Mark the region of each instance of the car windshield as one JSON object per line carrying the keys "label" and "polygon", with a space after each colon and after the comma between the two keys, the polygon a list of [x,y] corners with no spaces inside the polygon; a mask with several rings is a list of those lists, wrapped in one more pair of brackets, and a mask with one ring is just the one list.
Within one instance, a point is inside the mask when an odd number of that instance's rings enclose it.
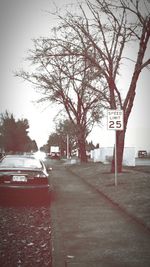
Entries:
{"label": "car windshield", "polygon": [[42,168],[42,165],[40,161],[34,158],[14,158],[8,157],[7,159],[7,157],[3,159],[0,163],[0,168]]}

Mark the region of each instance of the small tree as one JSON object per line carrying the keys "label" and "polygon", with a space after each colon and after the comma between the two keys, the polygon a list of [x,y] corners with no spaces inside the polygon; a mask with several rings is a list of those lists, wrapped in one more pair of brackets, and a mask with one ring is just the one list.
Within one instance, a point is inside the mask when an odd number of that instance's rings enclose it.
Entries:
{"label": "small tree", "polygon": [[45,147],[47,152],[50,153],[50,150],[51,146],[59,146],[61,154],[61,155],[63,154],[62,151],[63,151],[62,148],[63,144],[63,140],[61,136],[56,132],[52,132],[54,133],[50,134],[46,145],[43,147]]}
{"label": "small tree", "polygon": [[69,137],[69,152],[71,156],[71,151],[77,148],[77,141],[76,130],[74,126],[70,121],[66,119],[66,120],[61,121],[61,120],[56,124],[56,128],[55,132],[54,132],[50,135],[46,145],[43,147],[45,147],[47,152],[49,152],[51,146],[59,146],[61,154],[61,156],[65,156],[66,155],[67,147],[67,134]]}
{"label": "small tree", "polygon": [[[66,119],[67,120],[59,121],[59,122],[56,127],[56,131],[59,136],[60,136],[62,141],[61,145],[61,149],[63,156],[65,152],[66,155],[67,153],[67,144],[69,148],[69,153],[71,157],[72,153],[72,151],[76,149],[78,149],[78,144],[77,146],[78,141],[78,137],[75,126],[74,125],[72,122]],[[68,140],[68,145],[67,143]]]}

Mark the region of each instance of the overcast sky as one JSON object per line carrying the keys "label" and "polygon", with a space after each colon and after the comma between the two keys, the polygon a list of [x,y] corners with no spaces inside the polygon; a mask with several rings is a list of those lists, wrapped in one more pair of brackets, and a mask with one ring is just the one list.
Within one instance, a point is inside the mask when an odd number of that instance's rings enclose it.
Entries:
{"label": "overcast sky", "polygon": [[[65,1],[57,0],[52,1],[48,0],[2,0],[0,3],[0,30],[1,38],[0,61],[0,113],[5,112],[6,108],[9,112],[13,113],[16,118],[27,118],[30,125],[30,133],[31,138],[36,140],[39,146],[40,146],[47,142],[48,136],[54,129],[54,124],[53,119],[57,113],[57,109],[54,105],[49,107],[36,105],[34,102],[38,97],[38,96],[31,84],[24,82],[18,78],[14,77],[13,72],[22,67],[24,63],[24,59],[27,55],[27,51],[32,47],[32,39],[50,34],[50,30],[56,21],[53,16],[45,12],[54,10],[54,4],[63,9],[66,3],[76,3],[78,0],[67,0]],[[149,86],[150,82],[150,74],[148,70],[145,70],[141,76],[138,85],[134,108],[130,117],[126,139],[126,146],[135,146],[141,149],[145,148],[150,149],[150,122],[149,118],[150,112],[150,90]],[[102,127],[95,128],[95,129],[90,137],[96,143],[109,146],[114,144],[113,132],[107,131],[105,122]],[[128,68],[127,68],[122,82],[124,86],[128,78],[129,72]]]}
{"label": "overcast sky", "polygon": [[1,35],[0,64],[0,112],[5,112],[6,108],[9,112],[13,113],[16,118],[26,118],[29,120],[30,128],[30,136],[37,141],[39,146],[47,142],[49,133],[54,129],[53,119],[57,113],[55,107],[36,105],[35,100],[40,97],[31,86],[31,85],[14,76],[14,71],[18,70],[25,64],[23,59],[27,56],[27,52],[32,46],[32,39],[42,36],[48,36],[51,28],[55,22],[55,18],[46,12],[55,10],[54,1],[61,9],[62,5],[61,1],[37,0],[2,0],[0,3],[0,31]]}

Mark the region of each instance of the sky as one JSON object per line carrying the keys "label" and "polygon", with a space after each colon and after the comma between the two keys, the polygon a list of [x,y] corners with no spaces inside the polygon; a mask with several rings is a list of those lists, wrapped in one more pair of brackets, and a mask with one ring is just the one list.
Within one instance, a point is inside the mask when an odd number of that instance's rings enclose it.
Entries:
{"label": "sky", "polygon": [[[77,0],[67,0],[63,1],[59,0],[12,0],[2,0],[0,3],[0,32],[1,36],[0,63],[0,113],[6,112],[6,110],[13,114],[16,119],[27,118],[30,126],[29,133],[30,137],[36,141],[39,147],[47,142],[49,134],[55,130],[55,124],[54,119],[58,112],[58,107],[52,104],[46,105],[40,105],[35,102],[40,96],[30,84],[14,76],[14,72],[20,70],[24,65],[28,50],[32,48],[32,39],[49,35],[52,27],[58,23],[47,11],[54,11],[55,7],[55,3],[59,8],[65,8],[65,5],[69,3],[73,8]],[[132,146],[138,149],[145,149],[150,150],[150,122],[149,118],[150,112],[150,92],[149,88],[150,80],[150,72],[146,69],[140,77],[138,84],[137,93],[135,99],[135,103],[128,124],[126,136],[126,146]],[[87,140],[91,140],[96,144],[98,143],[102,146],[112,146],[114,143],[114,132],[107,130],[107,126],[106,119],[104,119],[101,126],[95,127]],[[129,69],[127,66],[121,81],[123,85],[127,83],[129,74]],[[134,50],[133,46],[130,52],[132,54]]]}

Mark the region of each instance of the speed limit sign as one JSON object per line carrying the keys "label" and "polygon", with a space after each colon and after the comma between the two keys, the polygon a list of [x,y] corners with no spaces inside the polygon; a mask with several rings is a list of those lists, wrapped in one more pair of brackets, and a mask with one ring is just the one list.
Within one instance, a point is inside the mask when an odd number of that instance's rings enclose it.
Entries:
{"label": "speed limit sign", "polygon": [[123,115],[123,110],[115,109],[116,110],[112,110],[111,109],[107,111],[107,129],[110,130],[122,130],[124,129],[124,125],[123,120],[124,122]]}

